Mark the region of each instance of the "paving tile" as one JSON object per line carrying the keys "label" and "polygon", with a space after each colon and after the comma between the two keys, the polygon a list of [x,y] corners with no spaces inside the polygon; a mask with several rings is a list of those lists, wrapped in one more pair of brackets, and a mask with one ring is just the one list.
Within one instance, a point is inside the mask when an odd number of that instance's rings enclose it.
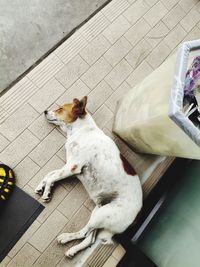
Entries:
{"label": "paving tile", "polygon": [[173,49],[183,40],[186,35],[186,31],[178,24],[164,39],[164,41],[168,47],[172,50]]}
{"label": "paving tile", "polygon": [[126,252],[124,248],[120,245],[119,244],[112,254],[113,257],[118,261],[120,261],[122,257],[123,257]]}
{"label": "paving tile", "polygon": [[70,177],[68,177],[68,178],[61,181],[61,184],[69,193],[79,182],[78,178],[74,176]]}
{"label": "paving tile", "polygon": [[116,43],[112,46],[111,47],[104,55],[104,57],[113,67],[122,60],[125,55],[130,51],[132,47],[130,43],[122,36]]}
{"label": "paving tile", "polygon": [[169,10],[170,10],[180,1],[178,0],[171,0],[165,1],[167,0],[161,0],[161,1],[165,7]]}
{"label": "paving tile", "polygon": [[40,169],[40,170],[29,182],[28,184],[33,188],[31,189],[35,189],[36,187],[43,178],[50,172],[54,170],[62,168],[64,165],[62,160],[55,155]]}
{"label": "paving tile", "polygon": [[12,141],[21,133],[27,128],[27,126],[31,124],[33,120],[35,120],[39,114],[29,105],[27,104],[25,104],[20,108],[12,115],[1,124],[0,125],[0,133],[5,136],[5,137],[11,141]]}
{"label": "paving tile", "polygon": [[19,163],[14,169],[14,170],[16,177],[16,184],[21,187],[22,187],[29,182],[30,179],[39,171],[40,167],[28,157],[27,157]]}
{"label": "paving tile", "polygon": [[200,11],[200,2],[198,0],[197,4],[192,8],[198,11],[199,13]]}
{"label": "paving tile", "polygon": [[[4,150],[6,147],[7,146],[8,146],[10,142],[3,136],[0,134],[0,145],[1,143],[0,148],[0,152]],[[1,124],[0,126],[1,128]]]}
{"label": "paving tile", "polygon": [[110,64],[102,57],[94,64],[94,65],[90,67],[90,68],[81,78],[89,88],[92,89],[110,72],[112,68]]}
{"label": "paving tile", "polygon": [[155,5],[159,0],[145,0],[146,4],[148,4],[149,7],[151,7]]}
{"label": "paving tile", "polygon": [[41,87],[56,74],[59,70],[63,68],[64,65],[58,57],[52,53],[46,58],[38,65],[31,71],[27,74],[27,77],[31,80],[39,87]]}
{"label": "paving tile", "polygon": [[64,228],[65,229],[62,229],[61,233],[70,232],[75,232],[79,230],[86,225],[87,221],[88,222],[91,215],[91,212],[84,206],[82,206],[78,211],[69,221]]}
{"label": "paving tile", "polygon": [[126,80],[128,84],[132,87],[139,83],[140,82],[150,74],[153,70],[153,68],[145,61],[143,61]]}
{"label": "paving tile", "polygon": [[145,37],[144,37],[146,41],[148,41],[149,44],[153,47],[157,46],[164,38],[165,37],[166,37],[169,32],[169,30],[167,26],[161,21],[159,21],[158,24],[154,25],[156,26],[154,27],[149,31]]}
{"label": "paving tile", "polygon": [[54,53],[55,54],[66,64],[76,56],[88,43],[82,35],[81,37],[80,31],[76,31],[76,32],[55,50]]}
{"label": "paving tile", "polygon": [[170,30],[174,28],[180,21],[185,15],[185,11],[181,8],[181,6],[177,4],[174,8],[171,9],[169,13],[167,13],[167,15],[162,19],[165,24]]}
{"label": "paving tile", "polygon": [[8,254],[11,258],[15,258],[14,257],[22,248],[25,244],[36,231],[40,226],[40,224],[36,219],[33,223],[23,235],[15,245],[10,251]]}
{"label": "paving tile", "polygon": [[[49,246],[41,255],[33,265],[33,267],[51,267],[56,266],[63,257],[67,249],[67,247],[66,245],[64,246],[60,244],[58,244],[57,240],[53,240],[51,244]],[[67,267],[69,266],[67,265],[66,265]],[[66,261],[67,263],[67,260]]]}
{"label": "paving tile", "polygon": [[112,22],[114,20],[124,11],[131,5],[127,2],[129,1],[123,0],[112,0],[106,7],[102,9],[102,12],[106,18]]}
{"label": "paving tile", "polygon": [[133,70],[132,68],[124,58],[119,64],[115,66],[111,72],[105,77],[105,81],[110,85],[113,90],[115,90],[129,75],[132,71]]}
{"label": "paving tile", "polygon": [[84,25],[83,25],[79,31],[84,38],[89,42],[90,42],[106,28],[110,23],[108,19],[103,15],[101,11],[100,11]]}
{"label": "paving tile", "polygon": [[41,140],[45,138],[55,127],[53,124],[48,123],[48,122],[45,117],[44,114],[42,114],[30,125],[28,129],[36,136]]}
{"label": "paving tile", "polygon": [[[68,232],[75,232],[83,228],[89,220],[91,212],[85,207],[83,205],[79,210],[71,219],[67,224],[64,229],[62,229],[61,233]],[[76,264],[81,258],[84,253],[84,252],[85,251],[81,252],[72,260],[70,260],[65,257],[61,260],[57,266],[58,267],[63,267],[67,266],[68,267],[80,266],[80,264],[76,265]],[[79,241],[73,241],[69,243],[68,244],[68,248],[79,243]]]}
{"label": "paving tile", "polygon": [[192,9],[194,5],[198,3],[200,1],[198,0],[181,0],[179,3],[182,8],[183,8],[186,13],[188,13],[190,9]]}
{"label": "paving tile", "polygon": [[111,44],[113,44],[129,29],[131,25],[122,15],[115,20],[103,31],[103,35],[109,40]]}
{"label": "paving tile", "polygon": [[128,0],[129,3],[132,4],[137,0]]}
{"label": "paving tile", "polygon": [[129,149],[125,142],[122,142],[124,141],[119,138],[120,137],[115,136],[114,141],[116,144],[121,153],[124,155],[124,152],[125,154],[128,149]]}
{"label": "paving tile", "polygon": [[151,25],[151,27],[155,26],[159,21],[160,20],[165,16],[168,11],[164,5],[159,1],[159,2],[152,7],[144,16],[145,20]]}
{"label": "paving tile", "polygon": [[40,113],[41,113],[49,107],[66,89],[54,78],[53,78],[41,88],[41,90],[36,93],[36,94],[32,96],[28,102],[32,106]]}
{"label": "paving tile", "polygon": [[112,93],[113,91],[109,85],[103,80],[102,80],[88,96],[88,100],[87,109],[92,113],[94,113],[105,101]]}
{"label": "paving tile", "polygon": [[[56,266],[57,267],[67,267],[65,266],[70,267],[79,266],[83,266],[81,263],[81,265],[78,263],[83,261],[81,261],[82,257],[84,257],[85,250],[82,251],[81,251],[76,255],[77,256],[72,258],[74,259],[71,259],[64,257],[62,259]],[[87,265],[84,264],[84,267],[89,267],[91,266],[87,264]],[[74,244],[78,244],[79,241],[78,241]],[[72,243],[74,243],[73,241]]]}
{"label": "paving tile", "polygon": [[[7,92],[2,96],[0,98],[0,107],[2,107],[4,112],[0,114],[0,121],[2,121],[10,115],[12,114],[19,108],[34,94],[38,91],[38,88],[26,77],[25,77],[22,79],[16,84]],[[3,118],[3,120],[1,120],[2,116]]]}
{"label": "paving tile", "polygon": [[9,118],[9,113],[2,108],[0,106],[0,125],[8,116]]}
{"label": "paving tile", "polygon": [[83,186],[80,182],[74,187],[74,188],[65,198],[60,204],[57,209],[64,215],[69,219],[75,214],[85,201],[88,197],[88,195]]}
{"label": "paving tile", "polygon": [[106,38],[105,38],[102,34],[98,36],[90,43],[80,52],[81,57],[90,65],[94,64],[109,48],[110,46],[110,44]]}
{"label": "paving tile", "polygon": [[70,61],[64,68],[59,71],[55,77],[59,81],[64,85],[66,89],[70,87],[88,68],[90,66],[78,55]]}
{"label": "paving tile", "polygon": [[55,210],[47,219],[42,225],[33,235],[30,239],[29,242],[31,245],[41,252],[43,252],[49,245],[52,241],[52,240],[56,238],[57,235],[65,225],[67,222],[68,221],[66,217],[62,215],[59,211]]}
{"label": "paving tile", "polygon": [[185,31],[190,32],[193,27],[200,21],[200,13],[196,10],[195,6],[193,9],[189,11],[189,12],[180,22],[181,26],[183,27]]}
{"label": "paving tile", "polygon": [[[112,132],[114,121],[114,116],[113,116],[109,119],[111,120],[108,120],[104,126],[105,129],[106,127],[107,131],[108,129],[110,133],[108,134],[113,140],[113,134],[115,133]],[[112,136],[109,135],[112,133]]]}
{"label": "paving tile", "polygon": [[96,206],[94,202],[89,198],[85,201],[84,205],[91,213],[92,211],[95,207]]}
{"label": "paving tile", "polygon": [[40,202],[41,200],[43,206],[45,206],[45,209],[40,214],[37,219],[39,222],[39,223],[43,224],[46,220],[52,213],[57,207],[65,197],[68,193],[68,191],[63,187],[59,184],[60,185],[55,185],[53,189],[53,195],[52,200],[48,203],[44,203],[40,198]]}
{"label": "paving tile", "polygon": [[183,40],[184,41],[189,41],[197,39],[199,39],[200,33],[200,28],[197,26],[195,26],[186,36]]}
{"label": "paving tile", "polygon": [[138,0],[128,8],[123,14],[126,19],[132,24],[134,24],[148,11],[150,7],[145,1],[141,0]]}
{"label": "paving tile", "polygon": [[55,154],[64,162],[66,162],[66,152],[65,145],[61,147],[61,149]]}
{"label": "paving tile", "polygon": [[109,257],[107,261],[104,263],[103,267],[116,267],[118,263],[118,262],[115,258],[111,256],[112,257]]}
{"label": "paving tile", "polygon": [[113,113],[104,105],[103,105],[94,113],[93,118],[97,124],[99,128],[100,126],[101,130],[109,120],[113,117]]}
{"label": "paving tile", "polygon": [[42,167],[61,147],[66,141],[65,137],[60,133],[59,133],[57,129],[54,129],[36,148],[30,153],[29,157],[40,166]]}
{"label": "paving tile", "polygon": [[60,132],[65,138],[66,140],[67,138],[67,133],[60,129],[62,128],[58,127],[57,128],[58,132]]}
{"label": "paving tile", "polygon": [[11,261],[11,258],[7,256],[1,261],[1,267],[6,267],[9,262]]}
{"label": "paving tile", "polygon": [[65,92],[64,93],[56,102],[59,105],[63,105],[65,103],[72,103],[73,99],[76,98],[80,98],[80,99],[84,96],[89,94],[90,90],[85,83],[84,83],[79,79]]}
{"label": "paving tile", "polygon": [[170,53],[171,50],[170,49],[165,43],[166,42],[163,42],[159,44],[146,59],[150,66],[151,65],[154,69],[156,68],[165,60]]}
{"label": "paving tile", "polygon": [[134,25],[125,33],[125,36],[127,39],[132,45],[133,46],[137,44],[147,33],[150,29],[150,27],[148,23],[143,19],[141,19]]}
{"label": "paving tile", "polygon": [[23,187],[23,191],[25,192],[30,196],[39,201],[40,200],[40,196],[37,194],[35,194],[34,189],[27,184]]}
{"label": "paving tile", "polygon": [[26,130],[22,133],[22,134],[15,139],[10,145],[6,147],[6,149],[1,152],[0,155],[0,161],[8,165],[13,168],[33,149],[39,142],[39,141],[30,131]]}
{"label": "paving tile", "polygon": [[142,62],[151,51],[152,49],[151,45],[146,41],[143,39],[141,42],[136,45],[128,54],[125,58],[127,61],[133,68],[134,69]]}
{"label": "paving tile", "polygon": [[7,266],[10,267],[24,267],[31,266],[36,260],[40,255],[39,251],[37,250],[33,247],[30,244],[26,243],[16,256],[11,260]]}
{"label": "paving tile", "polygon": [[118,101],[122,99],[131,88],[130,85],[129,85],[125,82],[123,82],[111,96],[107,99],[105,103],[106,103],[106,107],[107,105],[111,111],[114,112],[116,111],[117,103]]}

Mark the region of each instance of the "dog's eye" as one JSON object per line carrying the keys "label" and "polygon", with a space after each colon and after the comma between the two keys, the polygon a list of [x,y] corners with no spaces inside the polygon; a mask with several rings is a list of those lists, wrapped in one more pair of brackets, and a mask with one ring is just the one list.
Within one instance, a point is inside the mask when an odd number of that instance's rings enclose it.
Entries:
{"label": "dog's eye", "polygon": [[63,108],[59,108],[58,110],[57,108],[57,112],[62,112]]}

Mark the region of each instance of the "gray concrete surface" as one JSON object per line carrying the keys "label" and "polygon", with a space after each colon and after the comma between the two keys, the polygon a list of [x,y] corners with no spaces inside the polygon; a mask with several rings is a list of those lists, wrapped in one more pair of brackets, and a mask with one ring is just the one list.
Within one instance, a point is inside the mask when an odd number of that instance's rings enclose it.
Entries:
{"label": "gray concrete surface", "polygon": [[0,92],[7,87],[31,66],[54,46],[63,38],[76,27],[85,20],[96,10],[108,0],[33,0],[29,1],[25,0],[0,0]]}

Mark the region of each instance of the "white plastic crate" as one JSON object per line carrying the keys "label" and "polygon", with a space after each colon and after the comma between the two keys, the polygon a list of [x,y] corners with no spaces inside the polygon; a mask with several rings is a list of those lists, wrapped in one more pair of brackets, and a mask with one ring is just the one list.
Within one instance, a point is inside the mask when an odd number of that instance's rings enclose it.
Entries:
{"label": "white plastic crate", "polygon": [[169,58],[157,69],[131,90],[128,93],[122,100],[118,108],[115,118],[113,131],[138,151],[153,154],[174,156],[190,158],[196,159],[200,159],[200,130],[185,115],[183,111],[183,92],[185,77],[188,67],[191,63],[196,55],[200,55],[200,40],[194,40],[196,41],[186,42],[181,45],[177,53]]}

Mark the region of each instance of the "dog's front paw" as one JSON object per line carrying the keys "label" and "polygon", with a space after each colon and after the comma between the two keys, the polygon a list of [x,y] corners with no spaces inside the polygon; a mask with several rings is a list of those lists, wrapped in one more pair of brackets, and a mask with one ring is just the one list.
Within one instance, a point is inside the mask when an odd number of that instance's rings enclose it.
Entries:
{"label": "dog's front paw", "polygon": [[48,195],[44,194],[43,193],[42,198],[43,202],[48,203],[46,202],[50,202],[51,198],[51,193],[46,194]]}
{"label": "dog's front paw", "polygon": [[74,256],[77,252],[75,248],[73,247],[69,249],[65,254],[65,256],[69,258],[73,258]]}
{"label": "dog's front paw", "polygon": [[62,234],[57,237],[57,239],[58,243],[63,244],[65,244],[70,241],[69,234],[65,233]]}
{"label": "dog's front paw", "polygon": [[42,195],[44,190],[44,186],[39,185],[35,190],[35,193],[41,195]]}

